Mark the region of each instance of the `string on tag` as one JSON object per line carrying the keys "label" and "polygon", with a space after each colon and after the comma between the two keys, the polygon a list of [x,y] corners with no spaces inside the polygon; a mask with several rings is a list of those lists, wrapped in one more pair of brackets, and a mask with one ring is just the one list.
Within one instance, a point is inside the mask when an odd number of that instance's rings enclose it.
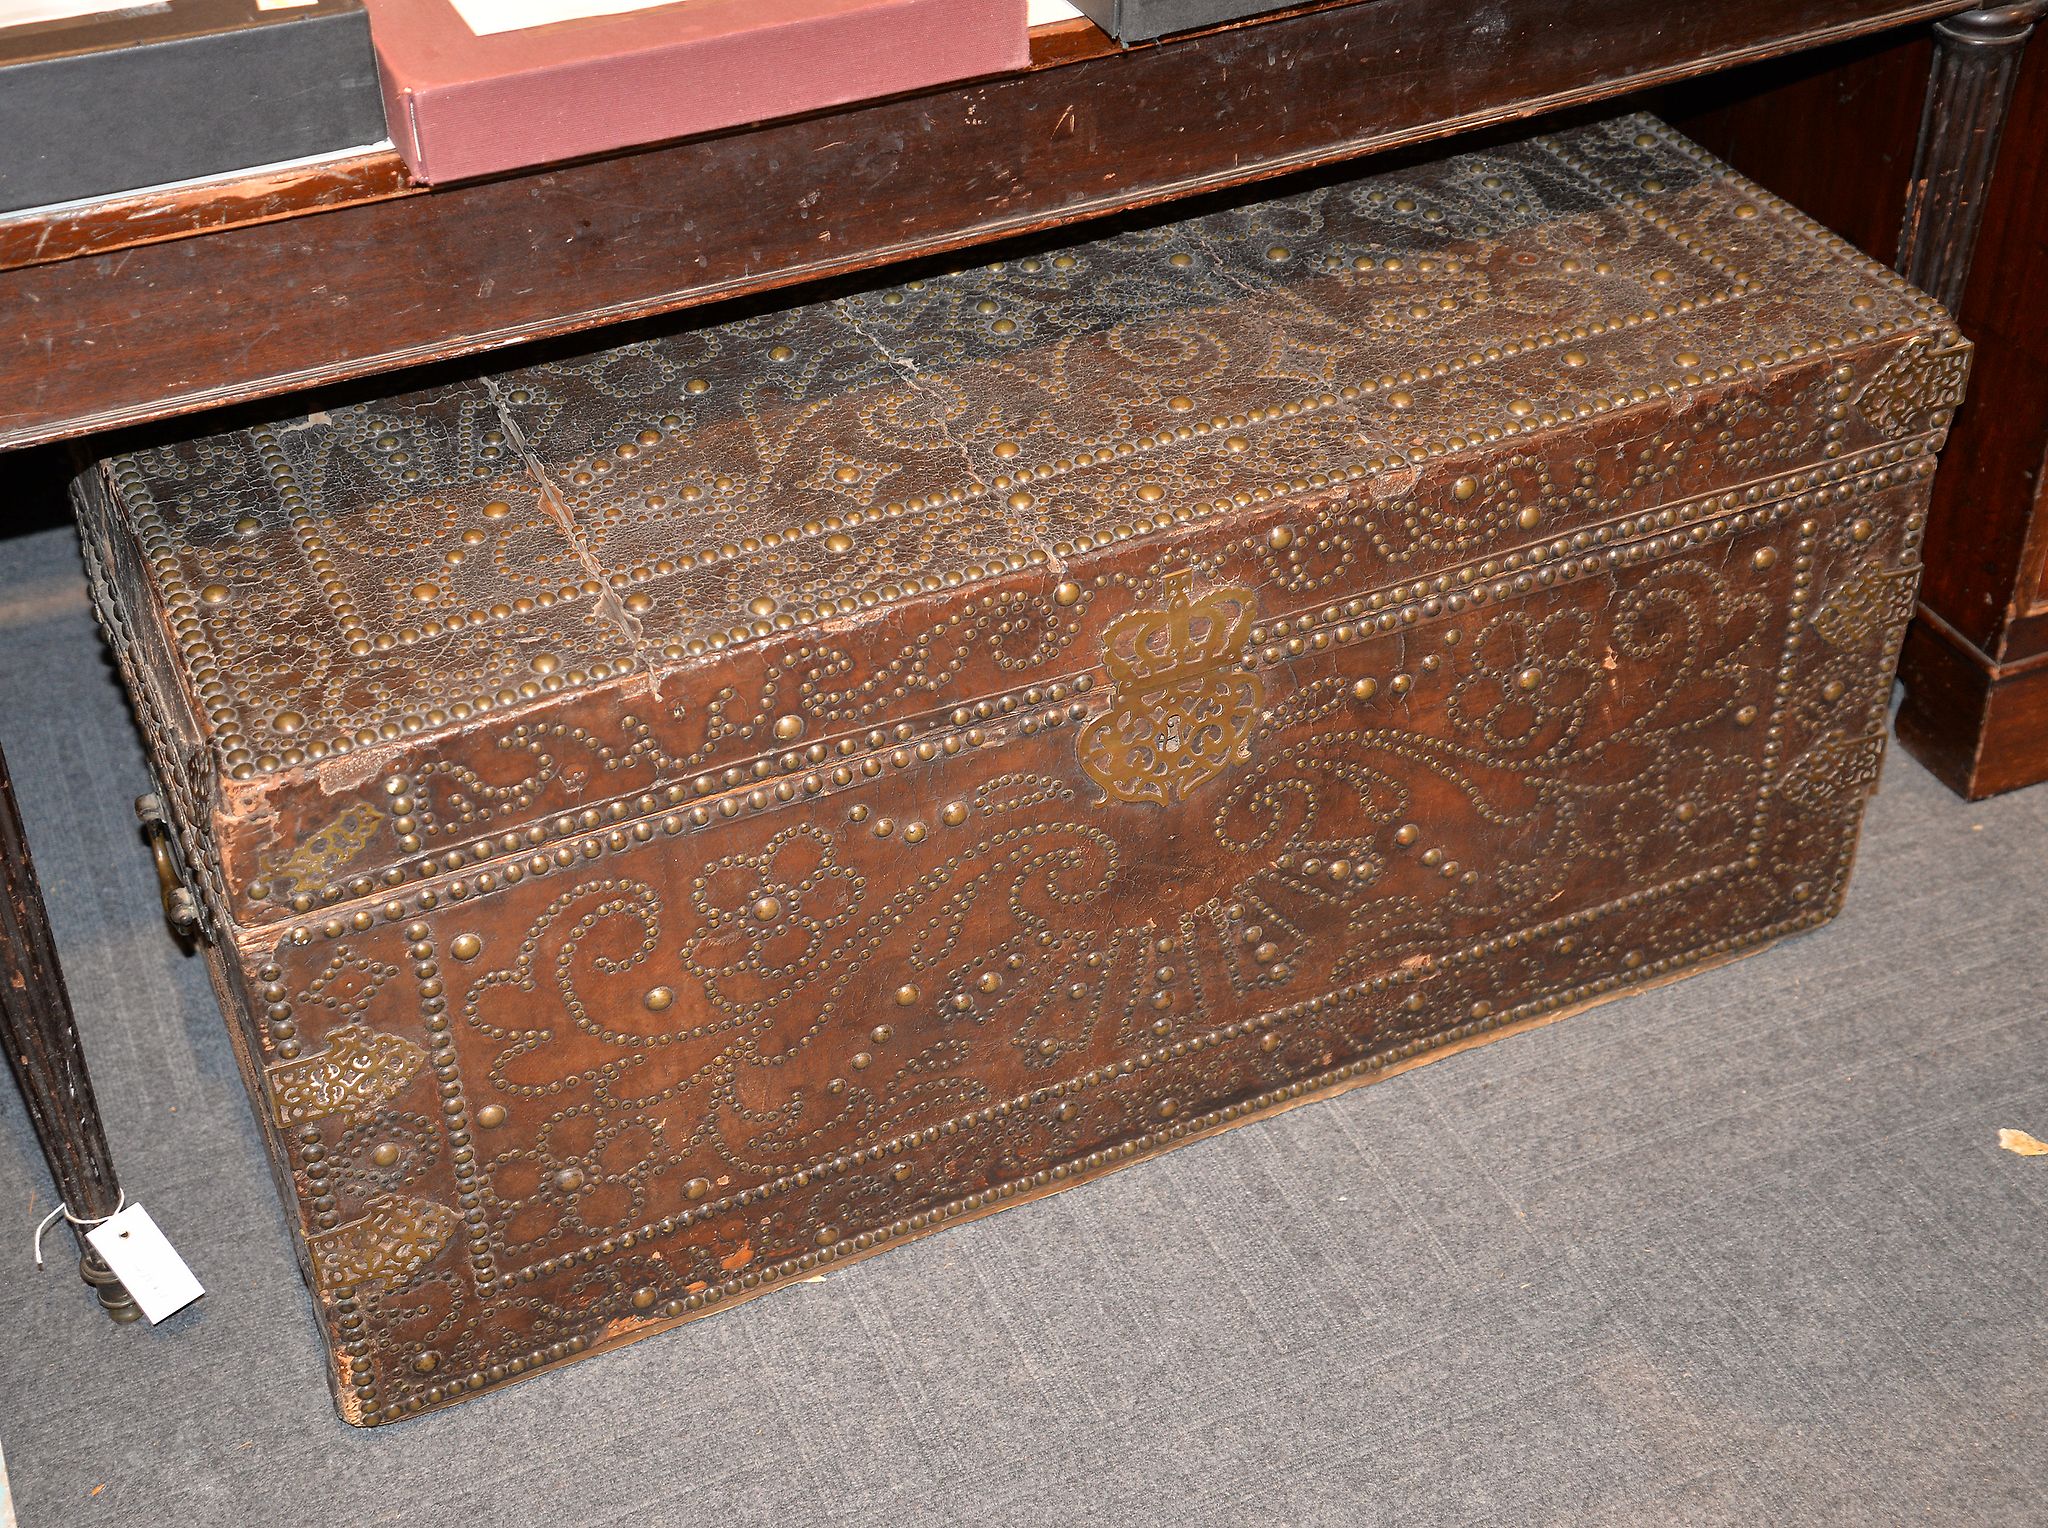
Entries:
{"label": "string on tag", "polygon": [[67,1204],[61,1201],[39,1224],[34,1234],[33,1245],[35,1264],[40,1271],[45,1265],[42,1249],[43,1238],[50,1227],[61,1217],[73,1225],[88,1231],[114,1218],[126,1205],[125,1190],[121,1190],[115,1211],[100,1217],[81,1217],[71,1214]]}

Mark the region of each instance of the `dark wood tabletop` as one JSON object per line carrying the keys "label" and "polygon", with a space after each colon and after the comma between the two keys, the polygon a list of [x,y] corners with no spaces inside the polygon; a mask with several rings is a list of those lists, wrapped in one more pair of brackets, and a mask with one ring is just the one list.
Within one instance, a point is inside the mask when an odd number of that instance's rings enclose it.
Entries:
{"label": "dark wood tabletop", "polygon": [[1029,68],[1007,75],[481,182],[420,189],[388,152],[0,221],[0,448],[28,445],[471,353],[973,245],[1543,113],[1953,12],[1956,0],[1695,0],[1680,10],[1628,0],[1500,0],[1480,7],[1433,0],[1347,0],[1124,50],[1085,22],[1038,31]]}

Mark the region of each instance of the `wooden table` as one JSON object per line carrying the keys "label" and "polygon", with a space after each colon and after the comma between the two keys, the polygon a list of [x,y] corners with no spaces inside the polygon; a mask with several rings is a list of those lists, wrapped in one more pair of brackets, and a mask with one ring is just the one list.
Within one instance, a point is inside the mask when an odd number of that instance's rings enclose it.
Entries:
{"label": "wooden table", "polygon": [[[1957,0],[1690,0],[1684,7],[1620,0],[1348,0],[1125,50],[1083,22],[1037,32],[1030,66],[1017,73],[471,184],[420,189],[388,153],[0,220],[0,449],[58,440],[715,302],[759,299],[781,287],[917,259],[1594,103],[1742,65],[1958,14]],[[110,1214],[121,1193],[93,1102],[46,920],[0,764],[0,1024],[61,1194],[81,1217]],[[2031,0],[1942,23],[1907,205],[1900,269],[1939,296],[1961,291],[2018,51],[2048,0]],[[85,1271],[118,1315],[126,1308],[89,1259]]]}

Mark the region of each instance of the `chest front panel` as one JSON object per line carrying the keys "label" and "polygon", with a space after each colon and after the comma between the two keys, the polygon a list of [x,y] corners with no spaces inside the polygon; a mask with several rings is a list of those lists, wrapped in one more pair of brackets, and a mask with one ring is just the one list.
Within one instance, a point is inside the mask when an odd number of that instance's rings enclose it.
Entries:
{"label": "chest front panel", "polygon": [[292,1154],[314,1279],[364,1416],[396,1413],[728,1300],[1453,1042],[1525,1021],[1815,922],[1834,907],[1880,743],[1894,621],[1876,608],[1912,563],[1929,457],[1916,452],[1889,469],[1601,548],[1503,595],[1375,621],[1288,621],[1274,660],[1242,646],[1263,591],[1199,582],[1171,565],[1133,581],[1133,609],[1104,636],[1107,680],[986,725],[939,729],[814,792],[719,794],[703,813],[658,812],[426,887],[369,914],[306,924],[245,961],[269,1106]]}

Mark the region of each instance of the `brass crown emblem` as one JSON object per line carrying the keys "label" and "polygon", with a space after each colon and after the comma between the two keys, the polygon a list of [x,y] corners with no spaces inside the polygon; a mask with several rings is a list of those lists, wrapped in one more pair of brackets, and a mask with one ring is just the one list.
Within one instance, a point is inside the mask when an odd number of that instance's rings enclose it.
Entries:
{"label": "brass crown emblem", "polygon": [[1104,663],[1114,687],[1113,707],[1082,730],[1078,744],[1081,766],[1115,800],[1163,805],[1184,797],[1243,757],[1265,693],[1262,679],[1237,665],[1255,606],[1251,591],[1221,587],[1196,600],[1191,593],[1192,571],[1184,570],[1167,576],[1168,602],[1166,610],[1132,612],[1111,623],[1104,634]]}

